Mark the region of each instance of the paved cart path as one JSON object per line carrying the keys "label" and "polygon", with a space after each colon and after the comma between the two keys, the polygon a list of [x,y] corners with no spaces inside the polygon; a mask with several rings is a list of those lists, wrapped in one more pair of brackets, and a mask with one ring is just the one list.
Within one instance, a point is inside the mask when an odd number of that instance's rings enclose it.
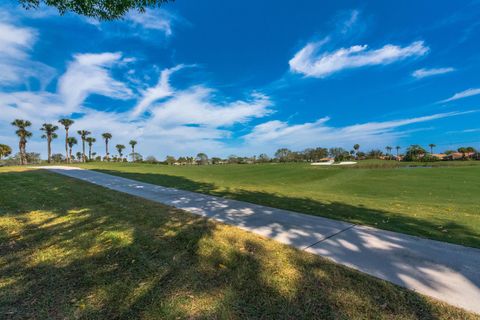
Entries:
{"label": "paved cart path", "polygon": [[56,173],[85,181],[111,189],[175,207],[195,214],[211,218],[275,240],[318,255],[329,258],[336,262],[418,292],[480,314],[480,249],[471,248],[348,223],[244,202],[159,186],[79,168],[59,167],[43,167]]}

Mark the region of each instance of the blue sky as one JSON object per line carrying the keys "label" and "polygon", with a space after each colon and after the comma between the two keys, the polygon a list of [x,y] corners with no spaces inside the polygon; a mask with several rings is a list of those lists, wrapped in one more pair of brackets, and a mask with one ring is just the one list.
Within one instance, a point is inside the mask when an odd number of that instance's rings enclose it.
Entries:
{"label": "blue sky", "polygon": [[[188,155],[204,152],[211,156],[270,154],[282,146],[298,151],[307,147],[326,147],[339,146],[349,149],[357,142],[363,149],[436,143],[439,151],[463,145],[480,146],[480,21],[480,1],[396,2],[330,1],[195,1],[179,0],[143,14],[131,12],[122,21],[100,22],[71,14],[60,16],[51,8],[27,11],[11,3],[0,6],[0,142],[16,147],[17,141],[10,123],[15,117],[32,120],[34,136],[26,148],[45,155],[46,145],[38,129],[43,122],[53,122],[62,117],[73,117],[76,122],[72,130],[89,129],[99,141],[102,132],[108,131],[114,134],[112,144],[127,144],[130,139],[139,140],[138,151],[145,156]],[[63,152],[61,133],[54,145],[54,152]],[[95,151],[103,153],[103,143],[97,142]]]}

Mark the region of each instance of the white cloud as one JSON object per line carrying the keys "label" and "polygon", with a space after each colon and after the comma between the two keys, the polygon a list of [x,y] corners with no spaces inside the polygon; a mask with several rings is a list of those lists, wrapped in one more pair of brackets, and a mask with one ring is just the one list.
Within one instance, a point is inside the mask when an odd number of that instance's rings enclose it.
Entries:
{"label": "white cloud", "polygon": [[46,65],[35,61],[30,61],[29,52],[37,40],[37,32],[32,28],[19,27],[9,23],[0,21],[0,86],[9,86],[24,83],[30,78],[35,78],[39,80],[42,87],[46,86],[55,73],[53,69]]}
{"label": "white cloud", "polygon": [[412,76],[418,79],[448,73],[455,71],[455,68],[449,67],[445,67],[447,68],[436,68],[426,69],[424,68],[416,70],[412,73]]}
{"label": "white cloud", "polygon": [[263,117],[271,113],[270,107],[272,103],[268,97],[259,93],[255,93],[247,100],[239,100],[231,102],[215,102],[213,89],[202,86],[195,86],[183,91],[176,92],[173,98],[152,108],[152,116],[151,121],[165,126],[188,125],[195,125],[211,127],[217,127],[230,126],[239,123],[244,123],[254,118]]}
{"label": "white cloud", "polygon": [[69,64],[66,72],[60,77],[58,85],[58,93],[63,98],[66,109],[72,112],[77,109],[83,103],[87,96],[94,94],[98,94],[117,99],[130,99],[133,95],[131,89],[121,82],[114,79],[110,73],[110,68],[123,62],[121,53],[110,53],[91,54],[78,54],[74,56],[74,61]]}
{"label": "white cloud", "polygon": [[480,93],[480,88],[470,88],[472,89],[468,89],[459,93],[454,94],[453,96],[449,98],[438,102],[439,103],[444,103],[460,99],[466,98],[472,96],[479,95]]}
{"label": "white cloud", "polygon": [[182,65],[178,65],[172,68],[168,68],[162,71],[161,72],[159,80],[156,86],[149,88],[142,92],[142,96],[140,100],[135,107],[132,112],[132,116],[135,117],[139,116],[147,110],[151,105],[154,102],[172,95],[173,91],[169,83],[169,79],[171,74],[185,67]]}
{"label": "white cloud", "polygon": [[292,125],[286,122],[275,120],[258,125],[248,134],[243,137],[245,140],[249,149],[262,149],[271,152],[280,147],[286,147],[296,149],[319,146],[327,147],[338,146],[349,148],[354,144],[358,143],[365,147],[376,147],[383,146],[389,143],[393,143],[400,137],[406,134],[406,132],[399,131],[398,128],[418,123],[465,114],[465,112],[449,112],[420,117],[381,122],[370,122],[342,127],[334,127],[327,124],[330,119],[326,117],[313,122]]}
{"label": "white cloud", "polygon": [[405,47],[388,44],[379,49],[369,50],[367,45],[357,45],[346,48],[342,48],[332,52],[318,52],[324,42],[317,42],[309,43],[303,48],[289,61],[290,69],[292,72],[301,73],[308,77],[324,78],[332,74],[343,70],[378,65],[385,65],[411,57],[422,56],[429,52],[429,48],[425,46],[423,41],[417,41]]}
{"label": "white cloud", "polygon": [[144,13],[140,13],[135,11],[132,11],[127,14],[125,18],[126,20],[136,26],[149,30],[154,30],[163,32],[167,36],[172,36],[172,27],[173,21],[177,19],[174,15],[162,9],[153,10],[147,9]]}

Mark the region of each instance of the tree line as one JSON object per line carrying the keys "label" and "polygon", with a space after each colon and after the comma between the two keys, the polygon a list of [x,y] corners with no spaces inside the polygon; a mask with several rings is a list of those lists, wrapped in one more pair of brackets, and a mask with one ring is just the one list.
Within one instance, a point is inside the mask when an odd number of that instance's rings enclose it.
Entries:
{"label": "tree line", "polygon": [[[59,126],[49,123],[44,123],[40,129],[42,132],[41,138],[45,139],[47,143],[47,163],[64,161],[70,164],[75,158],[72,151],[74,146],[79,143],[76,137],[72,136],[70,130],[75,121],[72,119],[64,118],[57,121],[65,130],[65,154],[57,153],[52,155],[52,141],[58,138],[58,134]],[[123,153],[127,146],[120,144],[115,145],[118,155],[111,156],[109,149],[109,144],[113,136],[108,132],[101,133],[101,138],[105,144],[105,154],[103,158],[92,151],[94,145],[97,141],[96,137],[91,136],[91,132],[87,130],[76,130],[82,146],[82,152],[76,152],[77,160],[84,162],[95,160],[114,161],[127,161]],[[15,132],[19,139],[18,148],[20,152],[16,156],[22,166],[35,161],[40,155],[33,153],[28,153],[26,150],[28,140],[34,135],[30,130],[31,124],[29,120],[16,119],[10,124],[16,128]],[[130,156],[132,161],[137,161],[142,159],[141,155],[135,152],[136,140],[130,140],[129,143],[131,150]],[[13,152],[10,146],[0,144],[0,159],[8,156]],[[88,145],[88,154],[86,149]]]}
{"label": "tree line", "polygon": [[[379,149],[373,149],[363,152],[358,144],[353,145],[351,151],[340,147],[325,148],[321,147],[307,149],[300,151],[293,151],[287,148],[281,148],[277,150],[272,158],[263,153],[258,156],[248,157],[243,157],[232,155],[226,158],[214,157],[210,158],[204,153],[198,153],[196,157],[187,156],[176,158],[168,155],[164,161],[158,161],[153,155],[144,159],[140,154],[135,151],[137,140],[129,140],[131,150],[130,157],[132,162],[139,162],[188,165],[189,164],[238,164],[280,162],[315,162],[325,160],[345,161],[352,160],[377,159],[413,161],[431,161],[438,160],[438,155],[434,155],[435,144],[428,144],[429,151],[419,145],[411,145],[407,147],[404,154],[400,154],[401,146],[392,147],[386,145],[385,152]],[[70,163],[74,160],[83,162],[92,161],[128,161],[124,156],[125,145],[121,144],[114,145],[118,155],[111,155],[109,145],[113,137],[111,133],[105,132],[100,135],[104,143],[106,154],[102,157],[93,151],[93,146],[98,140],[87,130],[77,130],[79,140],[71,134],[70,129],[74,123],[73,119],[64,118],[57,121],[63,127],[65,134],[65,153],[52,153],[52,141],[58,137],[59,126],[51,123],[44,123],[40,129],[42,133],[41,137],[46,140],[48,157],[46,162],[63,162]],[[31,122],[27,120],[17,119],[10,124],[16,128],[15,132],[19,139],[18,145],[19,153],[14,156],[13,160],[18,161],[22,165],[29,163],[40,163],[40,157],[38,153],[28,153],[26,149],[28,140],[34,135],[30,131]],[[468,147],[460,147],[456,150],[448,150],[444,152],[445,155],[460,153],[463,159],[472,158],[479,158],[476,149],[470,146]],[[0,160],[12,154],[12,147],[0,143]],[[73,153],[74,146],[78,144],[80,139],[81,145],[81,152]],[[472,153],[476,156],[471,157]]]}

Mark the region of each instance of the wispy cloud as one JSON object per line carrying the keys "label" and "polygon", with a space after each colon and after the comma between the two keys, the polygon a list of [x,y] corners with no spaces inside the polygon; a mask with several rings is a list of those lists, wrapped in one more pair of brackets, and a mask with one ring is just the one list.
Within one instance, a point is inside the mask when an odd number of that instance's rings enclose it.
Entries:
{"label": "wispy cloud", "polygon": [[61,76],[58,85],[58,93],[63,98],[66,109],[71,112],[83,103],[87,96],[94,94],[98,94],[117,99],[126,99],[131,98],[133,94],[131,90],[123,83],[114,79],[110,73],[110,68],[123,62],[121,53],[108,53],[90,54],[78,54],[74,56],[74,60],[69,64],[66,73]]}
{"label": "wispy cloud", "polygon": [[316,146],[322,146],[326,147],[335,146],[341,146],[349,149],[354,143],[359,143],[365,147],[376,147],[395,142],[400,137],[407,135],[411,131],[403,131],[398,129],[409,125],[441,119],[465,114],[470,112],[448,112],[419,117],[380,122],[370,122],[342,127],[334,127],[328,125],[329,117],[322,118],[314,122],[298,124],[290,124],[286,122],[275,120],[258,125],[248,134],[243,137],[250,147],[260,146],[273,150],[279,147],[300,148]]}
{"label": "wispy cloud", "polygon": [[172,26],[174,22],[179,19],[176,16],[169,12],[163,9],[159,9],[153,10],[148,8],[145,12],[141,13],[134,11],[129,12],[125,18],[125,20],[133,25],[149,30],[159,31],[163,32],[167,36],[172,36]]}
{"label": "wispy cloud", "polygon": [[416,41],[405,47],[389,44],[377,49],[369,50],[367,45],[357,45],[346,48],[341,48],[331,52],[319,52],[324,42],[315,42],[309,43],[303,48],[289,61],[290,69],[293,72],[302,74],[308,77],[323,78],[344,70],[379,65],[385,65],[408,58],[422,56],[428,53],[429,49],[422,41]]}
{"label": "wispy cloud", "polygon": [[480,94],[480,88],[472,88],[455,94],[451,97],[447,99],[439,101],[438,103],[444,103],[461,99],[473,96],[478,95]]}
{"label": "wispy cloud", "polygon": [[171,74],[182,69],[186,65],[178,65],[172,68],[168,68],[161,71],[159,79],[157,85],[149,88],[143,91],[141,95],[141,98],[132,111],[131,116],[133,117],[137,117],[144,113],[154,102],[172,95],[174,91],[171,87],[169,81]]}
{"label": "wispy cloud", "polygon": [[0,85],[4,86],[9,85],[15,85],[27,82],[29,78],[36,78],[40,80],[42,86],[46,86],[56,72],[50,67],[42,63],[30,60],[29,53],[36,41],[38,36],[36,31],[30,28],[16,26],[8,22],[4,22],[0,21]]}
{"label": "wispy cloud", "polygon": [[450,67],[446,67],[444,68],[432,68],[428,69],[424,68],[416,70],[412,73],[412,76],[418,79],[438,75],[449,73],[455,71],[455,68]]}

